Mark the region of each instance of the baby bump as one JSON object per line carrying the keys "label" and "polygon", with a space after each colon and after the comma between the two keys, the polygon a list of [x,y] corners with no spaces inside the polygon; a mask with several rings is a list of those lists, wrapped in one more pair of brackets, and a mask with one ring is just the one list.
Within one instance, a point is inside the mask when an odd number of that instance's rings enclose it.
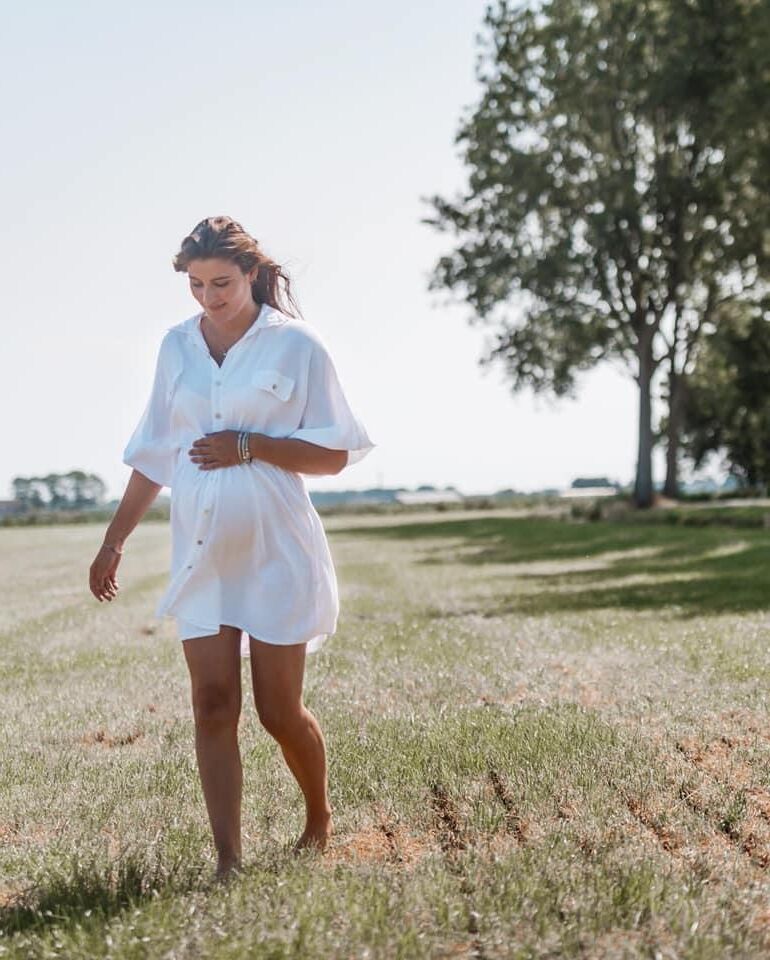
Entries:
{"label": "baby bump", "polygon": [[247,464],[241,464],[211,472],[218,475],[212,490],[214,503],[212,548],[216,550],[220,567],[226,567],[231,560],[246,553],[253,556],[262,552],[264,539],[263,534],[264,515],[269,508],[263,493],[255,482]]}
{"label": "baby bump", "polygon": [[172,491],[172,523],[175,538],[208,547],[221,573],[245,554],[254,559],[276,559],[284,553],[309,555],[315,553],[313,528],[309,513],[309,500],[299,476],[260,461],[202,472],[193,462],[178,466]]}

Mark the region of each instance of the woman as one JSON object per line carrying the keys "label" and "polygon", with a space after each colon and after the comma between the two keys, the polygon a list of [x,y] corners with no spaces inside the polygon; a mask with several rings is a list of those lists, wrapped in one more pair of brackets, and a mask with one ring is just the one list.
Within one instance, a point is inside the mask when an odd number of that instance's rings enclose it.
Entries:
{"label": "woman", "polygon": [[187,272],[192,293],[202,310],[167,330],[161,343],[150,399],[122,458],[134,471],[90,569],[90,589],[100,601],[114,599],[118,591],[116,574],[125,542],[163,486],[171,487],[172,570],[169,585],[158,603],[155,614],[174,616],[190,674],[197,762],[218,858],[217,878],[227,877],[241,862],[240,818],[242,773],[236,730],[241,706],[240,655],[250,656],[254,697],[260,721],[277,742],[306,799],[306,826],[294,849],[325,847],[333,827],[327,788],[326,749],[319,723],[301,701],[305,654],[315,650],[335,631],[339,607],[335,572],[322,525],[299,474],[331,475],[363,457],[373,445],[345,399],[331,358],[317,332],[283,305],[283,295],[297,313],[288,278],[240,225],[227,216],[204,219],[183,242],[174,262],[175,271]]}

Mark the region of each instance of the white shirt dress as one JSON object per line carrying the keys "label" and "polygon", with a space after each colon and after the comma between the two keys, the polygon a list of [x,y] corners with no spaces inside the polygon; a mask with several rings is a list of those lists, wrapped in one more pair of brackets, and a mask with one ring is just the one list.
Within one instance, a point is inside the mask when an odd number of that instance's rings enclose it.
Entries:
{"label": "white shirt dress", "polygon": [[328,448],[348,451],[348,465],[361,459],[375,446],[348,404],[327,348],[314,328],[263,303],[256,321],[229,350],[220,368],[212,358],[200,328],[201,312],[167,330],[160,345],[152,391],[146,408],[124,451],[123,461],[153,481],[171,488],[172,563],[169,585],[156,605],[155,615],[175,617],[180,641],[218,633],[222,624],[241,629],[241,655],[249,656],[248,634],[269,644],[286,645],[307,641],[307,652],[315,652],[336,629],[339,607],[336,575],[324,530],[301,475],[260,460],[202,471],[187,453],[195,439],[224,430],[259,432],[275,438],[295,438]]}

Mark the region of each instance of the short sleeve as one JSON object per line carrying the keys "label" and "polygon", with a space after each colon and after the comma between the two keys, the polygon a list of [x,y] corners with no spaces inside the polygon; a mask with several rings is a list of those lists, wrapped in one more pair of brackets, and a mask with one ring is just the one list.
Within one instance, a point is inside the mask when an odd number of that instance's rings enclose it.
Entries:
{"label": "short sleeve", "polygon": [[298,439],[331,449],[348,451],[348,465],[358,462],[376,446],[369,438],[363,425],[350,408],[331,358],[323,344],[316,342],[310,357],[306,401],[299,427],[288,436],[293,439]]}
{"label": "short sleeve", "polygon": [[174,348],[171,335],[167,333],[160,346],[151,393],[145,409],[124,451],[123,462],[132,467],[156,483],[170,487],[178,453],[178,444],[173,438],[171,426],[171,399],[175,382],[181,370],[181,359]]}

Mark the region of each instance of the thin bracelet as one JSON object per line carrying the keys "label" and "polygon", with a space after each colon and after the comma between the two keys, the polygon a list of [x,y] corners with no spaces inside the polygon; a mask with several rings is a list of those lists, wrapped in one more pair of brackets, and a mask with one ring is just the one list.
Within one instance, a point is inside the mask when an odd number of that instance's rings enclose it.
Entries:
{"label": "thin bracelet", "polygon": [[109,549],[118,555],[122,555],[123,551],[118,549],[114,546],[103,542],[102,546],[107,548],[108,549]]}
{"label": "thin bracelet", "polygon": [[250,463],[253,458],[250,451],[249,444],[249,431],[243,431],[238,434],[238,442],[239,458],[242,463]]}

